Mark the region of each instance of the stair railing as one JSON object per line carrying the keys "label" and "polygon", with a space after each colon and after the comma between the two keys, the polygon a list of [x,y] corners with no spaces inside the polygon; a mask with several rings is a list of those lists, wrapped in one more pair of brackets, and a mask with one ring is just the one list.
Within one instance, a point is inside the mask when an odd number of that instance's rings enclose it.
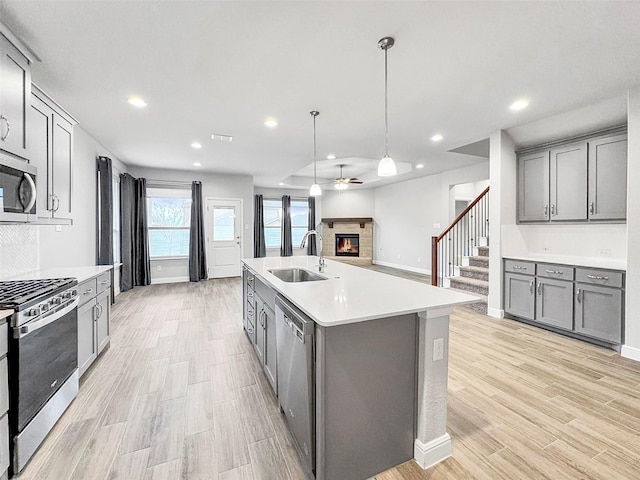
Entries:
{"label": "stair railing", "polygon": [[438,236],[432,236],[432,286],[442,286],[444,278],[454,276],[455,268],[462,265],[462,258],[471,255],[474,246],[478,246],[479,238],[488,237],[489,227],[489,186],[478,197],[473,200],[457,218]]}

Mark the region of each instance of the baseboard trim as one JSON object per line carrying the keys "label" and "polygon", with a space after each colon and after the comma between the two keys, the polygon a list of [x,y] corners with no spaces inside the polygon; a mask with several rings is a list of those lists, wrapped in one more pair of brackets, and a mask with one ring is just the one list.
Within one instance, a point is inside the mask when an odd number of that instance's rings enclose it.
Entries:
{"label": "baseboard trim", "polygon": [[371,262],[374,264],[398,269],[422,274],[431,275],[431,269],[423,269],[402,265],[376,260],[375,259]]}
{"label": "baseboard trim", "polygon": [[415,440],[414,447],[414,459],[424,470],[434,465],[451,456],[452,456],[453,452],[451,439],[448,433],[445,434],[425,444],[418,439]]}
{"label": "baseboard trim", "polygon": [[639,348],[633,347],[627,345],[623,345],[620,352],[621,356],[630,359],[637,361],[640,361],[640,350]]}
{"label": "baseboard trim", "polygon": [[183,276],[185,277],[170,277],[154,279],[151,280],[151,284],[157,284],[178,283],[189,282],[189,279],[190,280],[188,276]]}
{"label": "baseboard trim", "polygon": [[504,310],[500,309],[490,308],[492,307],[487,307],[487,315],[491,317],[500,319],[504,318]]}

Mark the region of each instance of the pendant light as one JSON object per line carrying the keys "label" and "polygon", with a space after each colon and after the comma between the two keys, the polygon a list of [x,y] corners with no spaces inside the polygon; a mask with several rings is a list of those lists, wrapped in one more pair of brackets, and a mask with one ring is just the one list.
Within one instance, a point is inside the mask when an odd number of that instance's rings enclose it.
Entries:
{"label": "pendant light", "polygon": [[384,50],[385,60],[385,156],[380,161],[378,165],[378,176],[382,177],[393,176],[397,175],[397,170],[396,165],[392,158],[389,156],[388,149],[388,90],[387,67],[387,50],[393,46],[395,42],[394,37],[385,37],[378,41],[378,47]]}
{"label": "pendant light", "polygon": [[310,114],[313,118],[313,139],[314,161],[314,182],[309,191],[310,196],[322,196],[322,191],[320,186],[317,182],[316,175],[316,165],[317,161],[316,146],[316,118],[320,113],[317,111],[311,111]]}

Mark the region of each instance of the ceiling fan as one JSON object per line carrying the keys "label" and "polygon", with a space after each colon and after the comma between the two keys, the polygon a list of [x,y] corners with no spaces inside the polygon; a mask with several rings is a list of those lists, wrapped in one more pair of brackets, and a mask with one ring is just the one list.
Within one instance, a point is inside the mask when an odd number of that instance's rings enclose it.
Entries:
{"label": "ceiling fan", "polygon": [[339,165],[340,169],[340,176],[335,179],[334,186],[337,190],[343,190],[347,188],[349,184],[362,184],[364,183],[355,177],[351,178],[343,178],[343,167],[348,165]]}

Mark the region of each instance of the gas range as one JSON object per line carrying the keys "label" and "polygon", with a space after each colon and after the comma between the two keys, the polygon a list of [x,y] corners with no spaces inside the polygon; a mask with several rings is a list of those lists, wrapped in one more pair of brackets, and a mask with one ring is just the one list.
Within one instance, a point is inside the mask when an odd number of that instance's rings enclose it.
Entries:
{"label": "gas range", "polygon": [[15,313],[12,317],[11,326],[15,327],[36,319],[51,310],[72,300],[77,296],[77,290],[73,288],[77,285],[77,280],[73,278],[60,278],[56,279],[18,280],[0,282],[0,308],[14,309]]}

